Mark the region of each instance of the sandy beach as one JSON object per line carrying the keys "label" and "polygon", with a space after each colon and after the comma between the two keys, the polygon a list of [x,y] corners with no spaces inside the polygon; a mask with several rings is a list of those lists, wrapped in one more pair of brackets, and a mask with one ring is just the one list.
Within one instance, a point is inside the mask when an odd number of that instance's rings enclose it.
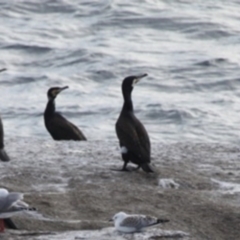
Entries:
{"label": "sandy beach", "polygon": [[[240,239],[240,209],[239,205],[240,193],[240,177],[239,148],[235,146],[185,143],[168,144],[152,143],[152,160],[156,173],[152,174],[147,174],[141,170],[134,172],[116,172],[109,169],[114,168],[121,168],[122,164],[117,141],[62,142],[44,141],[40,139],[19,138],[6,141],[7,150],[12,160],[8,163],[0,162],[0,186],[12,191],[17,191],[25,193],[25,201],[38,209],[39,215],[23,215],[12,218],[19,228],[18,231],[8,230],[1,235],[1,239],[110,239],[152,239],[215,240],[235,240]],[[148,214],[169,219],[168,223],[151,228],[146,232],[133,235],[123,235],[114,231],[112,223],[107,222],[118,211],[130,213]]]}

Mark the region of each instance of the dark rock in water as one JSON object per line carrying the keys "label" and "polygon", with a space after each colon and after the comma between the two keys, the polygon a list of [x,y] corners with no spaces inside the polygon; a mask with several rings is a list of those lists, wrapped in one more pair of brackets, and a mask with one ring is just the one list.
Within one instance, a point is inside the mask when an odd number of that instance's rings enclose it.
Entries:
{"label": "dark rock in water", "polygon": [[[152,142],[152,155],[157,173],[147,174],[141,171],[128,174],[121,172],[109,171],[121,163],[118,148],[118,142],[107,141],[79,142],[71,141],[63,142],[49,141],[33,138],[22,138],[6,139],[6,143],[13,160],[7,164],[0,162],[1,186],[13,191],[25,193],[25,200],[31,205],[35,206],[42,215],[13,217],[13,220],[21,231],[7,231],[2,239],[82,239],[98,239],[111,240],[134,239],[168,239],[199,240],[207,239],[230,240],[240,239],[239,224],[240,211],[239,206],[239,148],[231,145],[218,145],[185,143],[167,144]],[[132,235],[123,235],[115,232],[112,224],[107,221],[113,214],[120,211],[125,211],[129,213],[147,214],[167,218],[171,222],[150,229],[146,232]],[[175,183],[177,187],[172,187]]]}
{"label": "dark rock in water", "polygon": [[218,58],[214,59],[202,61],[198,63],[195,64],[197,65],[206,67],[207,66],[214,66],[220,64],[229,62],[228,61],[228,60],[224,58]]}

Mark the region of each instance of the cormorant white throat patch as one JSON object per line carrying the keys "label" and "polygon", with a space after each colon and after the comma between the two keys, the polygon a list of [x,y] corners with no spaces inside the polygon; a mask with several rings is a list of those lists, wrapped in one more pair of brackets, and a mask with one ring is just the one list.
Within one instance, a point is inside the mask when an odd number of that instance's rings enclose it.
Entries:
{"label": "cormorant white throat patch", "polygon": [[134,87],[136,83],[140,80],[139,78],[135,78],[132,83],[132,87]]}
{"label": "cormorant white throat patch", "polygon": [[126,154],[128,151],[128,149],[124,146],[121,147],[121,152],[122,154]]}

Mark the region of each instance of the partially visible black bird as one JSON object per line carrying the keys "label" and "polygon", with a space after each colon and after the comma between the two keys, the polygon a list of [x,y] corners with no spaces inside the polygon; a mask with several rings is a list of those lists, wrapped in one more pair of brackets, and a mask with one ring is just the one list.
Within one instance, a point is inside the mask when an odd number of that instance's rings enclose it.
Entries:
{"label": "partially visible black bird", "polygon": [[18,229],[16,225],[14,223],[10,218],[5,218],[7,219],[3,219],[5,227],[10,229],[14,229],[17,230]]}
{"label": "partially visible black bird", "polygon": [[75,125],[70,122],[59,113],[55,111],[55,99],[60,92],[68,88],[68,86],[66,86],[61,88],[57,87],[50,88],[47,93],[48,101],[44,114],[44,117],[45,125],[50,134],[54,140],[87,140],[86,138],[80,130]]}
{"label": "partially visible black bird", "polygon": [[120,115],[116,123],[116,131],[121,149],[122,158],[124,162],[123,169],[122,167],[121,171],[128,171],[127,164],[131,162],[139,166],[136,169],[142,168],[145,172],[154,172],[150,164],[150,149],[151,149],[149,137],[147,132],[143,125],[136,117],[134,113],[133,105],[131,95],[134,85],[143,77],[147,76],[147,74],[143,74],[138,76],[130,76],[124,79],[122,85],[122,91],[124,102]]}
{"label": "partially visible black bird", "polygon": [[[0,160],[5,161],[9,161],[10,159],[7,154],[5,150],[4,149],[4,131],[2,121],[0,116]],[[0,72],[2,72],[8,69],[4,68],[2,69],[0,69]]]}
{"label": "partially visible black bird", "polygon": [[[3,161],[9,161],[10,159],[4,149],[4,136],[3,125],[0,117],[0,159]],[[7,228],[13,229],[17,229],[17,228],[13,221],[9,218],[5,219],[4,218],[4,223]],[[8,69],[4,68],[2,69],[0,69],[0,72],[6,71]]]}
{"label": "partially visible black bird", "polygon": [[0,119],[0,159],[3,161],[10,161],[10,159],[6,152],[4,148],[4,133],[3,126],[1,118]]}

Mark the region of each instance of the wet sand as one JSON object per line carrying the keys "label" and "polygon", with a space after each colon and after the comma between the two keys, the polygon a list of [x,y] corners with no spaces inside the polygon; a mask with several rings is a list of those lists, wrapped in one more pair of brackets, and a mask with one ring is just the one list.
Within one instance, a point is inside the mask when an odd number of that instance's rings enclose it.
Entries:
{"label": "wet sand", "polygon": [[[140,170],[136,172],[120,172],[110,171],[110,168],[121,168],[122,164],[117,141],[91,142],[66,142],[42,141],[42,139],[19,138],[6,141],[6,149],[13,161],[7,163],[0,162],[0,187],[4,187],[12,191],[24,192],[26,201],[32,206],[36,207],[43,216],[19,216],[12,218],[21,231],[8,231],[0,235],[1,239],[110,239],[152,239],[215,240],[235,240],[240,239],[240,183],[240,173],[239,148],[235,146],[185,143],[168,144],[152,143],[152,161],[156,170],[155,174],[147,174]],[[170,222],[150,229],[146,233],[131,235],[120,235],[114,231],[108,219],[118,211],[146,214],[167,218]],[[159,179],[171,179],[179,185],[171,184],[165,188],[159,184]],[[190,235],[179,234],[179,231]],[[86,232],[82,230],[92,230]]]}

